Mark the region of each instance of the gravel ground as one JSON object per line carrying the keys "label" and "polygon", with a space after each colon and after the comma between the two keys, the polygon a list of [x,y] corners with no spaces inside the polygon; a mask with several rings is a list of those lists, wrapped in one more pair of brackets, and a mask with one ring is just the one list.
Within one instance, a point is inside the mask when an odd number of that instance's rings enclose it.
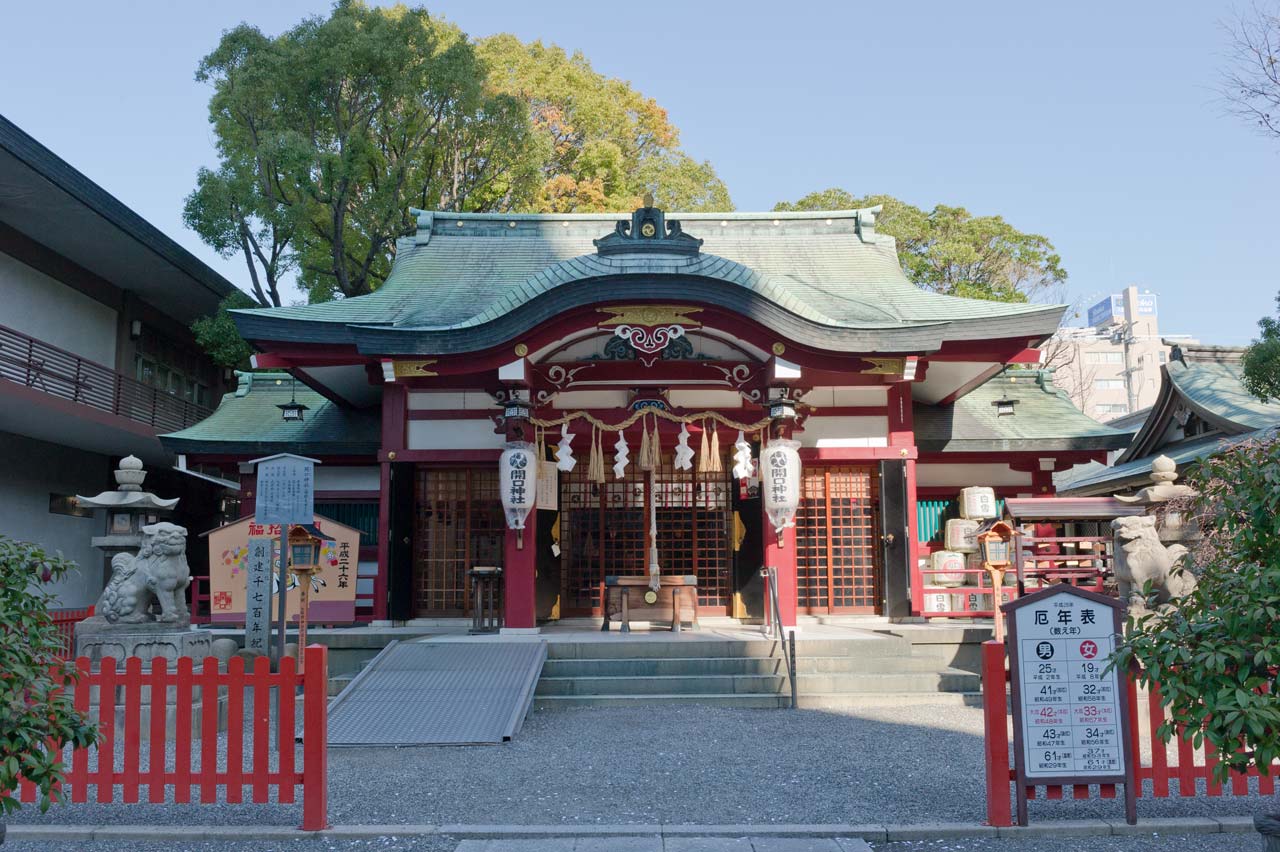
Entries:
{"label": "gravel ground", "polygon": [[[515,742],[503,746],[387,749],[343,748],[330,751],[330,822],[367,824],[846,823],[980,822],[985,816],[981,709],[929,705],[862,709],[849,712],[748,710],[702,707],[600,708],[534,713]],[[184,824],[298,824],[300,805],[78,805],[54,808],[44,817],[29,809],[13,816],[10,822]],[[1140,817],[1248,815],[1275,804],[1250,797],[1139,800]],[[1123,818],[1120,800],[1031,802],[1031,821],[1079,818]]]}
{"label": "gravel ground", "polygon": [[[1213,835],[1168,835],[1145,837],[1079,837],[1008,840],[992,839],[965,839],[871,844],[875,852],[1253,852],[1262,850],[1261,839],[1255,835],[1239,834]],[[88,852],[259,852],[268,848],[274,852],[422,852],[452,852],[458,841],[446,838],[389,839],[345,839],[321,838],[294,842],[276,841],[271,842],[135,843],[95,843],[80,846]],[[27,842],[5,844],[4,852],[64,852],[65,844]]]}

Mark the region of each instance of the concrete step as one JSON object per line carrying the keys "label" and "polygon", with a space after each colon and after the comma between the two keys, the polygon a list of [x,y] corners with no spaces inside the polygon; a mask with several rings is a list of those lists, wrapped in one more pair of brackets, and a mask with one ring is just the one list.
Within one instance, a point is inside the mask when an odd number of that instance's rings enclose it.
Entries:
{"label": "concrete step", "polygon": [[934,705],[949,707],[982,707],[982,696],[980,692],[918,693],[798,694],[798,707],[802,709],[835,711],[877,707],[914,706]]}
{"label": "concrete step", "polygon": [[[544,677],[659,677],[664,676],[781,674],[787,670],[781,657],[735,657],[656,657],[569,659],[550,659],[544,664],[543,673]],[[883,673],[936,672],[941,668],[936,661],[906,657],[852,656],[832,656],[818,657],[804,656],[797,652],[797,669],[800,674],[813,674],[847,672]]]}
{"label": "concrete step", "polygon": [[549,677],[544,675],[537,684],[535,696],[678,695],[714,695],[777,694],[785,688],[786,675],[709,675],[641,677],[597,677],[593,676]]}
{"label": "concrete step", "polygon": [[775,709],[790,706],[789,694],[691,694],[654,694],[632,695],[627,694],[580,696],[562,696],[540,695],[534,697],[534,708],[540,710],[572,709],[590,707],[618,707],[696,705],[737,708]]}
{"label": "concrete step", "polygon": [[[614,638],[597,641],[554,641],[548,643],[548,660],[571,659],[681,658],[696,657],[769,657],[778,653],[778,642],[764,639],[730,640],[693,638],[672,640],[630,636],[625,637],[615,634]],[[911,653],[911,643],[904,638],[867,631],[865,638],[844,640],[797,639],[797,656],[818,657],[851,656],[908,657]]]}
{"label": "concrete step", "polygon": [[929,694],[975,692],[980,690],[980,678],[976,675],[958,669],[928,672],[799,674],[797,678],[797,690],[800,695],[848,694]]}

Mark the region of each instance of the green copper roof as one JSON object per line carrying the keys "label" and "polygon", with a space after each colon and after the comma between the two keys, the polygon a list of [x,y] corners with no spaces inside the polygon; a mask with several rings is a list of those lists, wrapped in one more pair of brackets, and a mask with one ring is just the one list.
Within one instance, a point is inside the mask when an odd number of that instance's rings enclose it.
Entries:
{"label": "green copper roof", "polygon": [[[1065,393],[1053,384],[1051,371],[1008,369],[948,406],[937,406],[918,403],[913,406],[916,444],[924,451],[971,452],[1109,450],[1126,446],[1131,436],[1089,418],[1080,411]],[[1015,401],[1012,414],[999,415],[995,402],[1004,400]]]}
{"label": "green copper roof", "polygon": [[744,312],[783,333],[840,351],[910,351],[935,349],[943,340],[1048,335],[1056,328],[1063,307],[1004,303],[937,295],[914,286],[902,273],[893,238],[875,233],[873,210],[802,213],[716,214],[671,214],[666,224],[679,223],[687,236],[702,240],[701,250],[659,238],[642,251],[628,252],[624,238],[614,238],[606,255],[593,242],[612,233],[622,217],[617,214],[538,215],[420,213],[417,235],[400,240],[392,274],[373,295],[322,304],[235,312],[240,331],[249,339],[354,343],[369,354],[412,352],[427,354],[471,351],[502,343],[562,311],[594,303],[624,299],[689,299]]}
{"label": "green copper roof", "polygon": [[1247,429],[1260,429],[1280,423],[1280,404],[1262,402],[1245,390],[1242,381],[1242,366],[1238,363],[1218,363],[1194,362],[1186,364],[1179,360],[1172,360],[1166,366],[1169,379],[1181,395],[1207,413]]}
{"label": "green copper roof", "polygon": [[[239,386],[235,392],[226,394],[215,411],[206,419],[184,430],[159,437],[163,445],[174,454],[264,454],[282,452],[317,455],[374,455],[380,446],[380,417],[378,413],[345,409],[300,383],[295,384],[291,376],[284,373],[239,373]],[[307,406],[303,422],[284,422],[279,404],[291,402],[296,389],[296,402]]]}

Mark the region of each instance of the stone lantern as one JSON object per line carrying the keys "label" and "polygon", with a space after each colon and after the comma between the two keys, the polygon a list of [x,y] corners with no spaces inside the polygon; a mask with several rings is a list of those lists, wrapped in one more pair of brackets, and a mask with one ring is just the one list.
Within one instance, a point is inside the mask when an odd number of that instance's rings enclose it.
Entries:
{"label": "stone lantern", "polygon": [[[114,476],[118,486],[116,490],[104,492],[92,497],[76,496],[79,506],[106,510],[106,534],[91,538],[91,544],[105,552],[107,565],[117,553],[138,551],[142,541],[142,527],[157,522],[172,512],[180,498],[163,499],[141,489],[147,474],[140,459],[128,456],[121,460]],[[104,568],[104,583],[109,579],[110,571]]]}

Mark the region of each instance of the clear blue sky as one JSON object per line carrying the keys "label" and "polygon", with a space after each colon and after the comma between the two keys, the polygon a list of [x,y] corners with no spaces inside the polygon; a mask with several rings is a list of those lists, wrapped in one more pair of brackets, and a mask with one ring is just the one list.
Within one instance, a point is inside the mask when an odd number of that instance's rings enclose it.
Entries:
{"label": "clear blue sky", "polygon": [[[1276,228],[1280,183],[1280,142],[1263,138],[1223,111],[1214,94],[1227,43],[1218,23],[1233,12],[1222,2],[868,2],[699,2],[634,4],[513,0],[441,0],[427,5],[476,36],[505,31],[582,50],[603,73],[629,80],[669,110],[691,155],[713,161],[740,210],[762,209],[826,186],[893,194],[918,205],[957,204],[982,214],[1000,213],[1018,227],[1050,236],[1064,258],[1074,298],[1102,295],[1132,283],[1159,293],[1162,332],[1196,334],[1208,343],[1245,344],[1280,289]],[[198,167],[215,163],[206,117],[207,89],[193,80],[194,67],[225,29],[244,19],[273,34],[329,6],[324,2],[153,2],[7,4],[0,16],[0,111],[236,283],[248,281],[241,260],[221,260],[181,225],[181,206]]]}

